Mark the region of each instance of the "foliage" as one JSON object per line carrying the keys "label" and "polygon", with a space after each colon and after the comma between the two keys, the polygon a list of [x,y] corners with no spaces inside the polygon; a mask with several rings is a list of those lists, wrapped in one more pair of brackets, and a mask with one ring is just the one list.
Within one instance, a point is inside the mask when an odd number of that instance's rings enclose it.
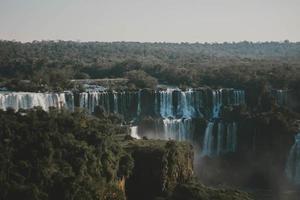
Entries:
{"label": "foliage", "polygon": [[129,81],[128,84],[133,84],[135,87],[140,88],[155,88],[157,84],[158,84],[156,79],[149,75],[145,72],[140,70],[134,70],[127,73],[127,77]]}
{"label": "foliage", "polygon": [[11,110],[0,112],[0,199],[94,199],[111,199],[106,196],[118,195],[114,199],[123,199],[124,195],[117,187],[116,182],[124,176],[128,176],[133,166],[131,156],[126,153],[120,146],[114,136],[118,130],[115,127],[119,126],[115,124],[107,117],[98,118],[88,116],[83,112],[79,111],[72,113],[65,111],[60,111],[53,109],[48,113],[38,108],[31,110],[14,112]]}
{"label": "foliage", "polygon": [[[157,79],[161,83],[196,87],[202,85],[245,88],[254,83],[269,84],[276,88],[295,87],[295,83],[299,81],[300,74],[299,70],[300,64],[300,43],[293,43],[286,41],[281,43],[277,42],[254,43],[250,42],[201,44],[197,43],[154,43],[120,42],[107,43],[95,42],[49,41],[35,41],[31,43],[23,43],[11,41],[0,41],[0,75],[4,84],[13,79],[19,80],[24,79],[30,80],[33,86],[32,90],[43,87],[49,90],[73,87],[67,83],[69,79],[96,78],[116,78],[124,77],[131,71],[140,70]],[[14,85],[7,84],[9,88]]]}
{"label": "foliage", "polygon": [[173,194],[168,200],[184,200],[182,199],[189,200],[212,200],[210,199],[217,200],[251,200],[251,199],[248,194],[235,190],[226,190],[214,189],[207,187],[203,186],[203,185],[196,182],[188,182],[190,183],[183,184],[179,184],[176,188]]}

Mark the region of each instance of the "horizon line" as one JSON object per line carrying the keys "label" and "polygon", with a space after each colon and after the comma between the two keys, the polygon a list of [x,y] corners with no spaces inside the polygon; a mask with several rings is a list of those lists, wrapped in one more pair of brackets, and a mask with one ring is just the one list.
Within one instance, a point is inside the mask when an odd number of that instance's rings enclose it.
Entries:
{"label": "horizon line", "polygon": [[62,39],[42,39],[32,40],[24,41],[26,40],[8,39],[4,39],[0,38],[1,42],[5,41],[6,42],[15,42],[25,44],[25,43],[29,43],[54,42],[65,42],[86,43],[134,43],[155,44],[204,44],[225,44],[246,43],[252,43],[256,44],[267,43],[292,43],[297,44],[295,43],[300,43],[300,39],[299,41],[292,41],[288,39],[280,40],[265,40],[255,41],[249,40],[229,41],[175,41],[143,41],[123,40],[113,40],[109,41],[91,40],[86,40],[72,39],[68,40]]}

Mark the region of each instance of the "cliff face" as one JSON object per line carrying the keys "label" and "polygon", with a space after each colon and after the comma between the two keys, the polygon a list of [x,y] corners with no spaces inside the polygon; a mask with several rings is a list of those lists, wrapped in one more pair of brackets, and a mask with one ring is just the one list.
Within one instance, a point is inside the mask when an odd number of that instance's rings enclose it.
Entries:
{"label": "cliff face", "polygon": [[237,116],[236,122],[238,122],[237,131],[238,135],[237,142],[237,148],[236,152],[216,157],[204,157],[199,168],[199,175],[202,181],[209,184],[230,184],[249,187],[270,188],[276,190],[280,187],[287,186],[288,182],[286,179],[285,171],[287,160],[291,146],[293,145],[295,131],[293,125],[294,117],[288,112],[278,109],[271,112],[268,112],[256,114],[244,114]]}
{"label": "cliff face", "polygon": [[139,199],[150,200],[157,196],[166,195],[174,190],[175,186],[179,183],[185,183],[192,179],[193,173],[193,157],[192,146],[187,143],[180,143],[173,141],[167,141],[139,140],[141,141],[133,141],[128,143],[126,147],[131,154],[134,160],[134,167],[131,176],[126,181],[126,192],[129,200]]}
{"label": "cliff face", "polygon": [[220,199],[218,200],[233,199],[246,200],[250,199],[247,194],[238,191],[228,190],[219,190],[206,187],[196,181],[195,183],[193,168],[193,149],[191,145],[187,143],[173,141],[149,140],[133,140],[125,142],[125,147],[132,156],[134,160],[134,167],[131,174],[125,184],[125,191],[128,200],[151,200],[155,199],[166,200],[187,200],[191,199],[195,200],[212,199]]}

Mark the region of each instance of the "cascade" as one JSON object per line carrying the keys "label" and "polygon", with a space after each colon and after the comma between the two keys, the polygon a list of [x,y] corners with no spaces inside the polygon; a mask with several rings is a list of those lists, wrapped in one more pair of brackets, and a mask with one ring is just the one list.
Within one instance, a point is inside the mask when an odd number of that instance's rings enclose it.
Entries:
{"label": "cascade", "polygon": [[137,116],[140,116],[141,112],[141,90],[139,90],[138,93],[138,101],[137,112]]}
{"label": "cascade", "polygon": [[[207,125],[205,132],[203,144],[202,156],[218,156],[227,153],[236,151],[237,133],[237,124],[234,122],[230,123],[216,122],[209,122]],[[214,127],[216,127],[216,133],[215,135]]]}
{"label": "cascade", "polygon": [[96,106],[100,106],[104,108],[106,112],[111,113],[111,112],[115,113],[124,114],[124,115],[129,113],[128,112],[134,102],[135,98],[134,100],[135,93],[121,91],[119,92],[114,91],[112,92],[100,92],[96,91],[98,92],[84,92],[79,94],[79,107],[84,108],[90,113],[93,113]]}
{"label": "cascade", "polygon": [[[143,93],[140,91],[136,92],[114,91],[95,91],[83,92],[78,94],[78,99],[74,99],[74,95],[72,92],[54,93],[40,93],[22,92],[0,93],[0,105],[2,109],[5,109],[11,107],[17,110],[20,108],[27,109],[37,106],[41,106],[43,109],[48,110],[48,107],[51,106],[60,108],[65,106],[71,110],[74,110],[75,104],[74,102],[79,102],[77,106],[87,109],[91,114],[96,106],[101,106],[108,112],[113,112],[123,114],[127,112],[129,108],[135,110],[138,116],[142,113],[143,107],[141,102]],[[184,91],[177,89],[170,89],[159,91],[158,90],[153,93],[154,97],[152,103],[154,108],[153,112],[157,117],[157,114],[164,118],[195,118],[205,115],[205,111],[201,114],[200,109],[208,107],[202,102],[207,102],[208,99],[204,92],[191,89]],[[224,104],[223,99],[223,92],[227,89],[222,89],[218,90],[212,90],[212,98],[211,102],[213,114],[213,118],[218,118],[221,106]],[[233,90],[233,93],[228,96],[229,99],[234,99],[233,102],[228,103],[233,105],[244,103],[244,91],[237,90]]]}
{"label": "cascade", "polygon": [[213,130],[214,124],[213,122],[209,122],[207,125],[205,132],[204,139],[202,154],[204,157],[205,155],[209,156],[213,154],[213,139],[214,141]]}
{"label": "cascade", "polygon": [[275,99],[277,104],[281,105],[282,106],[286,105],[287,104],[288,96],[288,90],[279,89],[277,90],[272,90],[271,93]]}
{"label": "cascade", "polygon": [[220,122],[218,124],[217,140],[217,155],[221,155],[223,153],[223,149],[224,135],[224,124]]}
{"label": "cascade", "polygon": [[176,140],[183,141],[191,139],[191,119],[183,119],[185,118],[179,119],[173,119],[165,118],[164,120],[163,118],[164,130],[164,138],[167,139],[172,139]]}
{"label": "cascade", "polygon": [[[13,108],[14,110],[25,109],[29,109],[38,106],[47,111],[49,110],[49,107],[55,107],[60,108],[65,107],[69,108],[72,104],[68,101],[67,103],[65,93],[42,93],[20,92],[13,92],[11,93],[1,93],[0,96],[0,108],[4,110],[8,108]],[[67,95],[70,96],[70,94]]]}
{"label": "cascade", "polygon": [[290,151],[287,162],[286,169],[285,171],[288,178],[291,182],[297,185],[300,185],[300,133],[298,133],[295,137],[295,142]]}
{"label": "cascade", "polygon": [[177,109],[177,113],[181,113],[181,116],[184,118],[190,118],[195,116],[195,105],[193,101],[193,97],[194,93],[191,88],[187,91],[181,91],[180,94],[178,102],[181,102],[178,105]]}
{"label": "cascade", "polygon": [[74,112],[75,104],[74,106],[75,101],[73,93],[69,92],[66,92],[65,95],[66,103],[65,107],[66,105],[67,109],[73,112]]}
{"label": "cascade", "polygon": [[166,118],[170,117],[174,117],[173,108],[173,96],[172,96],[174,89],[168,89],[165,91],[160,91],[160,113],[161,117]]}
{"label": "cascade", "polygon": [[241,90],[235,90],[233,91],[234,95],[234,100],[233,104],[235,105],[238,105],[245,104],[245,92]]}
{"label": "cascade", "polygon": [[212,93],[212,106],[213,104],[212,111],[212,118],[219,118],[219,116],[222,104],[222,89],[218,89],[220,90],[213,90]]}
{"label": "cascade", "polygon": [[155,116],[159,116],[160,114],[159,99],[160,92],[156,91],[154,93],[154,107],[155,111],[154,109]]}
{"label": "cascade", "polygon": [[118,97],[116,92],[114,90],[113,93],[113,98],[114,104],[113,105],[114,113],[118,113]]}
{"label": "cascade", "polygon": [[237,125],[234,121],[232,124],[228,124],[227,129],[227,133],[226,142],[227,140],[226,147],[226,152],[235,152],[236,150],[237,143],[236,145],[237,139]]}
{"label": "cascade", "polygon": [[131,137],[138,139],[140,139],[140,136],[138,134],[138,126],[131,126],[130,129],[130,133]]}
{"label": "cascade", "polygon": [[[191,140],[193,135],[194,128],[193,119],[204,118],[211,121],[207,126],[205,133],[203,144],[203,154],[210,155],[219,155],[228,152],[234,152],[236,148],[236,123],[230,123],[228,124],[220,122],[220,113],[222,105],[239,105],[245,103],[245,94],[243,90],[227,89],[209,90],[206,88],[190,89],[183,91],[177,88],[168,88],[165,90],[157,90],[151,92],[140,90],[135,92],[127,91],[93,91],[83,92],[75,95],[71,92],[55,93],[38,93],[22,92],[0,93],[0,108],[6,110],[9,106],[16,110],[21,109],[28,109],[36,106],[40,106],[47,111],[50,106],[60,108],[64,107],[72,111],[77,106],[85,109],[90,113],[94,112],[96,106],[101,106],[107,113],[116,113],[124,115],[126,121],[130,121],[135,119],[138,121],[142,118],[141,114],[152,117],[162,119],[160,134],[164,139]],[[217,129],[215,135],[213,128]]]}

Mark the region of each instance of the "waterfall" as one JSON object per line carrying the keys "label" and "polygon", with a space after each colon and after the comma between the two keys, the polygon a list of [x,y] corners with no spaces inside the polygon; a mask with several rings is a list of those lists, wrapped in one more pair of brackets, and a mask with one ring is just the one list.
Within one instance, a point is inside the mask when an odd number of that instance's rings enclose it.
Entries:
{"label": "waterfall", "polygon": [[227,129],[226,146],[226,152],[235,152],[236,150],[237,134],[237,126],[235,122],[228,124]]}
{"label": "waterfall", "polygon": [[141,112],[141,90],[139,90],[138,93],[138,99],[137,112],[137,116],[140,116]]}
{"label": "waterfall", "polygon": [[222,89],[218,89],[220,90],[213,90],[212,93],[212,106],[213,104],[212,111],[212,118],[219,118],[219,116],[222,104]]}
{"label": "waterfall", "polygon": [[181,102],[178,105],[177,109],[177,113],[181,113],[181,116],[184,118],[190,118],[195,116],[195,105],[193,101],[193,97],[194,93],[191,88],[187,91],[181,91],[180,94],[178,102]]}
{"label": "waterfall", "polygon": [[75,101],[73,93],[69,92],[67,92],[65,93],[66,105],[67,109],[73,112],[74,112],[75,104],[74,106]]}
{"label": "waterfall", "polygon": [[[41,93],[21,92],[14,92],[10,93],[1,93],[0,96],[0,108],[4,110],[7,110],[8,108],[12,108],[17,111],[17,110],[22,109],[29,109],[38,106],[40,106],[43,110],[48,111],[50,106],[51,107],[55,107],[60,108],[64,107],[69,108],[71,104],[69,104],[71,103],[66,101],[65,93]],[[70,94],[67,95],[70,96]]]}
{"label": "waterfall", "polygon": [[214,124],[213,122],[209,122],[207,125],[205,132],[204,139],[202,154],[204,157],[205,155],[209,156],[213,154],[213,139],[214,141],[213,130]]}
{"label": "waterfall", "polygon": [[138,134],[138,126],[131,126],[130,129],[130,133],[131,137],[138,139],[141,139],[139,135]]}
{"label": "waterfall", "polygon": [[245,103],[245,92],[242,90],[234,90],[233,92],[234,96],[234,100],[233,104],[236,105],[246,104]]}
{"label": "waterfall", "polygon": [[[230,123],[216,122],[209,122],[207,125],[205,132],[203,144],[202,156],[218,156],[227,153],[236,151],[237,135],[237,126],[235,122]],[[216,136],[214,133],[214,127],[216,127]]]}
{"label": "waterfall", "polygon": [[297,185],[300,185],[300,133],[298,133],[295,137],[295,142],[290,151],[287,162],[286,169],[285,171],[288,178],[291,182]]}
{"label": "waterfall", "polygon": [[219,122],[218,125],[217,140],[217,155],[221,155],[223,153],[223,149],[224,133],[224,127],[223,123]]}
{"label": "waterfall", "polygon": [[288,90],[279,89],[277,90],[272,90],[271,93],[275,99],[277,104],[282,106],[287,105],[288,97]]}
{"label": "waterfall", "polygon": [[160,114],[160,110],[159,103],[158,99],[160,94],[158,91],[155,91],[154,94],[154,110],[155,108],[154,112],[156,116],[159,116]]}
{"label": "waterfall", "polygon": [[113,99],[114,105],[113,103],[114,107],[113,105],[114,113],[118,113],[118,95],[114,90],[113,93]]}
{"label": "waterfall", "polygon": [[173,108],[173,96],[172,96],[174,89],[168,89],[165,91],[160,91],[160,113],[161,117],[166,118],[170,117],[174,117]]}
{"label": "waterfall", "polygon": [[[193,132],[195,127],[193,123],[197,119],[204,118],[211,121],[206,128],[203,144],[203,154],[210,155],[218,155],[236,151],[236,123],[229,124],[221,122],[220,115],[222,106],[239,105],[245,103],[245,94],[243,90],[225,89],[209,90],[205,88],[182,90],[178,88],[168,88],[165,90],[157,90],[150,92],[141,90],[133,92],[131,91],[91,91],[74,94],[72,92],[52,93],[8,92],[0,93],[0,108],[4,110],[10,107],[16,110],[23,109],[29,109],[35,106],[39,106],[48,111],[49,107],[66,108],[73,112],[76,106],[85,109],[88,113],[92,114],[97,106],[101,106],[107,113],[117,113],[123,115],[126,121],[137,120],[136,123],[142,118],[141,114],[148,115],[153,118],[159,118],[163,121],[162,126],[159,132],[160,136],[165,139],[188,140],[192,141]],[[215,127],[215,134],[213,128]]]}
{"label": "waterfall", "polygon": [[165,118],[164,120],[163,118],[164,130],[164,138],[167,139],[172,139],[181,141],[185,141],[191,139],[191,120],[189,119],[173,119]]}
{"label": "waterfall", "polygon": [[79,106],[82,108],[88,108],[88,93],[86,92],[82,92],[84,93],[80,93],[79,96]]}

